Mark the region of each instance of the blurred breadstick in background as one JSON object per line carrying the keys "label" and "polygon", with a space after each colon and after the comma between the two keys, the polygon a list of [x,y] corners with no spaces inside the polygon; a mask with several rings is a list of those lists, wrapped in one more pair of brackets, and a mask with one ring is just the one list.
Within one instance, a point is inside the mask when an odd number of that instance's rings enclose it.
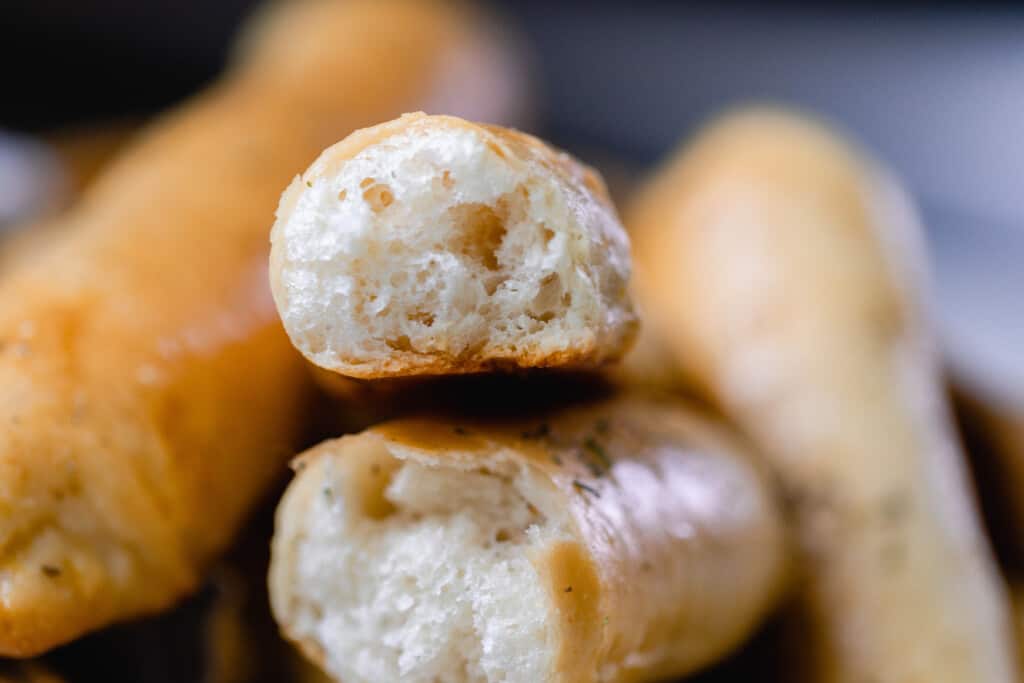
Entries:
{"label": "blurred breadstick in background", "polygon": [[1007,599],[981,529],[960,448],[953,431],[938,368],[931,321],[923,307],[921,234],[911,207],[895,183],[822,126],[782,112],[754,111],[736,114],[715,125],[650,181],[626,217],[634,240],[639,304],[695,385],[748,433],[772,464],[792,503],[803,562],[809,643],[819,680],[846,683],[1016,681]]}
{"label": "blurred breadstick in background", "polygon": [[722,429],[679,402],[632,394],[573,408],[559,408],[512,420],[412,418],[377,425],[364,433],[322,443],[297,460],[297,473],[278,510],[270,574],[271,603],[285,633],[339,681],[561,681],[572,683],[658,680],[691,672],[719,658],[742,642],[779,600],[786,566],[786,548],[780,511],[763,473]]}
{"label": "blurred breadstick in background", "polygon": [[523,101],[516,65],[477,16],[456,5],[404,1],[353,0],[345,2],[295,2],[273,7],[244,39],[240,59],[224,79],[141,134],[64,218],[72,228],[6,275],[0,289],[0,492],[0,655],[34,654],[109,622],[162,609],[195,587],[210,559],[227,543],[252,504],[282,469],[305,425],[308,373],[279,326],[267,285],[268,234],[281,188],[325,147],[353,130],[414,108],[439,107],[491,121],[517,113]]}
{"label": "blurred breadstick in background", "polygon": [[25,224],[16,224],[9,229],[9,235],[0,237],[0,277],[2,277],[18,264],[29,258],[39,249],[52,240],[65,226],[64,222],[54,218],[29,221]]}

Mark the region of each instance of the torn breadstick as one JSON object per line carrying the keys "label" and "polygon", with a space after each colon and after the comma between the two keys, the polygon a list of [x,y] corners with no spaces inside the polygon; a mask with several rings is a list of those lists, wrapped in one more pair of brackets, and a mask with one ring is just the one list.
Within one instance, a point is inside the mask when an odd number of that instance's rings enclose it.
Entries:
{"label": "torn breadstick", "polygon": [[529,135],[450,117],[412,114],[353,134],[330,148],[284,192],[272,232],[271,281],[277,307],[293,343],[312,363],[344,375],[361,378],[470,373],[497,368],[590,367],[621,356],[630,342],[637,324],[626,292],[630,271],[629,244],[601,180],[594,172]]}
{"label": "torn breadstick", "polygon": [[775,604],[783,584],[785,549],[779,510],[765,479],[727,436],[679,403],[629,396],[528,420],[502,423],[454,422],[437,419],[403,419],[319,445],[296,461],[297,474],[278,509],[269,580],[273,610],[284,632],[338,681],[432,683],[648,681],[685,674],[711,662],[741,642]]}
{"label": "torn breadstick", "polygon": [[966,682],[1009,683],[1017,680],[1006,597],[979,522],[962,454],[952,429],[939,372],[932,326],[921,299],[923,262],[920,228],[905,196],[890,178],[823,127],[782,112],[754,111],[733,116],[714,126],[649,182],[627,216],[636,249],[638,297],[654,328],[668,340],[686,374],[742,428],[769,459],[792,500],[806,577],[804,601],[809,614],[808,655],[814,657],[818,681],[849,683]]}
{"label": "torn breadstick", "polygon": [[[219,84],[142,133],[63,219],[69,227],[4,275],[0,288],[0,615],[0,655],[27,657],[108,623],[165,608],[195,587],[210,559],[226,545],[251,506],[282,471],[308,420],[309,373],[280,327],[267,284],[267,226],[283,185],[332,141],[355,129],[415,107],[457,97],[464,111],[482,113],[504,100],[502,72],[492,70],[494,49],[474,15],[445,3],[409,1],[283,2],[266,15],[246,43],[242,59]],[[451,80],[453,68],[464,76],[468,66],[479,78]]]}

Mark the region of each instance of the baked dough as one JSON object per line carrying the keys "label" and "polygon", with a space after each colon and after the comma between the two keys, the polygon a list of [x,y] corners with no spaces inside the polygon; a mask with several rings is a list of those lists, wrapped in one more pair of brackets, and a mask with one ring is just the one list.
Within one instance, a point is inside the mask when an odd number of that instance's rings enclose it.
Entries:
{"label": "baked dough", "polygon": [[382,681],[470,683],[569,683],[647,681],[685,674],[713,661],[743,640],[775,604],[784,583],[785,551],[783,528],[773,493],[759,471],[722,431],[678,402],[633,395],[517,421],[483,422],[408,417],[319,445],[295,461],[296,476],[278,508],[269,581],[272,607],[284,633],[339,681],[357,683]]}
{"label": "baked dough", "polygon": [[95,183],[64,219],[67,228],[3,275],[0,285],[0,617],[0,655],[26,657],[108,623],[165,608],[196,586],[209,560],[226,545],[253,503],[283,470],[307,421],[310,382],[304,362],[281,329],[267,284],[267,227],[283,185],[332,141],[354,129],[431,102],[435,95],[459,95],[467,111],[484,111],[474,103],[504,88],[500,73],[484,73],[489,86],[481,92],[469,81],[453,90],[448,70],[473,62],[487,42],[474,15],[447,4],[406,1],[282,2],[265,17],[225,79],[145,131]]}
{"label": "baked dough", "polygon": [[511,130],[420,112],[355,133],[329,149],[284,192],[272,232],[271,279],[275,302],[294,345],[315,364],[351,377],[370,378],[479,372],[496,368],[591,367],[620,356],[631,341],[637,324],[626,292],[630,269],[629,244],[602,182],[596,173],[533,137]]}
{"label": "baked dough", "polygon": [[746,432],[771,463],[792,502],[805,571],[804,606],[808,609],[807,655],[815,660],[816,681],[846,683],[966,682],[1010,683],[1016,676],[1006,597],[980,525],[962,455],[950,423],[931,324],[922,301],[923,238],[912,208],[896,183],[826,128],[785,112],[757,110],[734,114],[710,128],[651,180],[627,215],[635,246],[638,300],[692,382]]}

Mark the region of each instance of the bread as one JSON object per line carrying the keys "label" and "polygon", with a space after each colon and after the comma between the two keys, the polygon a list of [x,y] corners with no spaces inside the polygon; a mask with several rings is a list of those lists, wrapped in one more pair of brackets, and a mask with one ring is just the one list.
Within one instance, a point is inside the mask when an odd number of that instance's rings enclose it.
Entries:
{"label": "bread", "polygon": [[951,426],[936,352],[933,325],[924,306],[922,233],[906,196],[883,171],[821,125],[781,111],[755,110],[730,115],[710,128],[650,180],[626,215],[635,245],[638,299],[653,327],[666,338],[689,379],[753,440],[771,463],[791,502],[805,573],[803,604],[808,618],[807,651],[817,667],[816,681],[844,683],[971,682],[1006,683],[1017,680],[1006,597],[979,522],[962,454]]}
{"label": "bread", "polygon": [[479,422],[410,417],[319,445],[296,460],[297,473],[278,508],[269,581],[272,608],[285,634],[339,681],[354,683],[401,680],[410,683],[645,681],[680,675],[706,665],[741,642],[775,603],[783,583],[785,548],[779,511],[768,484],[725,433],[680,404],[633,395],[517,421]]}
{"label": "bread", "polygon": [[367,378],[468,373],[500,368],[590,367],[621,356],[631,340],[637,324],[626,291],[630,270],[628,242],[600,178],[592,171],[529,135],[446,116],[409,115],[353,134],[329,149],[284,192],[272,232],[271,283],[278,310],[294,344],[314,364],[350,377]]}
{"label": "bread", "polygon": [[146,130],[94,184],[65,218],[68,228],[4,275],[0,287],[0,611],[0,655],[26,657],[105,624],[166,608],[195,587],[210,559],[226,545],[251,506],[285,468],[307,422],[310,381],[304,362],[280,327],[267,284],[267,230],[281,187],[329,143],[357,128],[460,91],[467,111],[487,110],[505,83],[480,60],[488,88],[449,80],[452,65],[472,63],[486,40],[474,15],[445,3],[354,1],[281,3],[265,17],[225,79]]}

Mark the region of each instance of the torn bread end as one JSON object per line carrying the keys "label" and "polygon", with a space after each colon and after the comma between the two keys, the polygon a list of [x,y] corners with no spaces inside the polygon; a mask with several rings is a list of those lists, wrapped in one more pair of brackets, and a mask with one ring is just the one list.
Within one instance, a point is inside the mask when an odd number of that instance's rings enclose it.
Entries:
{"label": "torn bread end", "polygon": [[631,341],[637,323],[626,291],[630,270],[629,243],[599,178],[590,170],[528,135],[450,117],[415,114],[354,134],[329,150],[285,192],[272,235],[272,283],[279,311],[294,344],[315,364],[347,375],[368,378],[404,375],[474,372],[503,367],[593,366],[622,355]]}

